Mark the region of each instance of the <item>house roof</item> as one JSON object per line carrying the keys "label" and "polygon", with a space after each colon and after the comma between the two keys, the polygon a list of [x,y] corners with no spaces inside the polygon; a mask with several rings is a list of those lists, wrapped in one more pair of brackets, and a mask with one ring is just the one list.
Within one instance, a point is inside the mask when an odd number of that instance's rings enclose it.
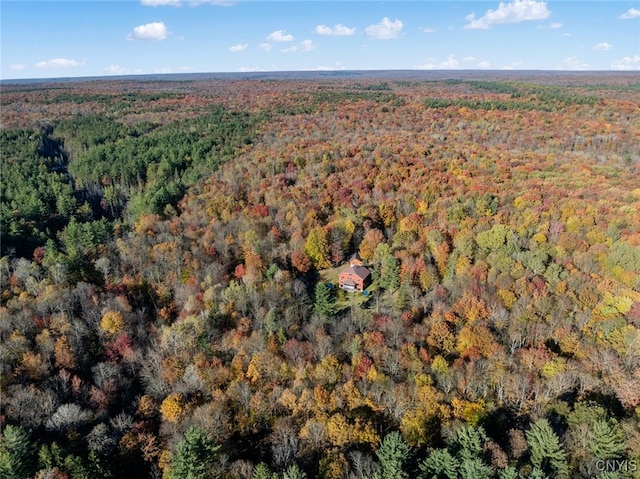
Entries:
{"label": "house roof", "polygon": [[355,274],[357,276],[362,279],[366,279],[370,274],[370,273],[369,269],[363,266],[359,266],[355,265],[356,266],[349,266],[342,271],[341,271],[340,275],[347,274],[352,273],[350,274]]}

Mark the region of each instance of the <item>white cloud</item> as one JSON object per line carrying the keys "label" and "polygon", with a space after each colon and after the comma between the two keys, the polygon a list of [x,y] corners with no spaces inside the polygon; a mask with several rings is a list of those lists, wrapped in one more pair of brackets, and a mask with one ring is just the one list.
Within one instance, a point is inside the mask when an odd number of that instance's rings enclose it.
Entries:
{"label": "white cloud", "polygon": [[313,69],[315,71],[336,71],[345,70],[345,69],[344,65],[343,67],[340,62],[336,62],[336,66],[335,67],[325,66],[319,66]]}
{"label": "white cloud", "polygon": [[477,64],[478,68],[484,69],[488,69],[492,66],[491,65],[489,61],[482,61]]}
{"label": "white cloud", "polygon": [[56,58],[46,61],[42,61],[35,64],[35,67],[41,69],[49,69],[70,68],[82,66],[86,63],[82,62],[79,62],[75,60],[62,58]]}
{"label": "white cloud", "polygon": [[324,25],[317,25],[315,29],[315,33],[319,35],[334,36],[351,36],[356,34],[356,28],[347,27],[341,24],[337,24],[332,28],[328,26]]}
{"label": "white cloud", "polygon": [[370,38],[377,39],[390,39],[397,38],[403,27],[403,22],[397,19],[392,22],[385,16],[380,23],[369,25],[365,30],[366,35]]}
{"label": "white cloud", "polygon": [[516,61],[502,67],[503,70],[513,70],[518,69],[524,65],[524,62],[522,61]]}
{"label": "white cloud", "polygon": [[622,14],[621,14],[619,18],[624,19],[632,19],[640,17],[640,10],[635,8],[631,8],[626,12]]}
{"label": "white cloud", "polygon": [[163,22],[154,22],[141,25],[135,27],[132,33],[127,36],[127,39],[132,40],[142,40],[161,41],[167,38],[168,32],[167,28]]}
{"label": "white cloud", "polygon": [[267,36],[267,40],[273,42],[290,42],[294,40],[294,37],[290,34],[286,34],[286,30],[278,30],[273,32]]}
{"label": "white cloud", "polygon": [[593,50],[600,51],[606,51],[611,49],[612,45],[606,42],[605,42],[597,44],[593,48]]}
{"label": "white cloud", "polygon": [[115,75],[122,75],[128,73],[128,70],[124,67],[117,65],[112,64],[105,68],[105,72],[106,74]]}
{"label": "white cloud", "polygon": [[300,50],[305,52],[314,50],[316,46],[313,42],[312,40],[305,40],[300,43]]}
{"label": "white cloud", "polygon": [[13,64],[9,66],[9,69],[13,71],[21,71],[25,69],[26,67],[26,65],[22,64]]}
{"label": "white cloud", "polygon": [[233,0],[191,0],[190,3],[191,6],[197,6],[201,5],[206,4],[223,7],[228,7],[233,6],[237,4],[237,2]]}
{"label": "white cloud", "polygon": [[470,62],[475,61],[475,57],[471,56],[467,56],[462,59],[465,62]]}
{"label": "white cloud", "polygon": [[310,40],[304,40],[298,45],[293,45],[289,47],[279,50],[283,53],[291,53],[300,51],[301,52],[306,52],[314,50],[317,46]]}
{"label": "white cloud", "polygon": [[418,69],[432,70],[435,69],[454,69],[458,67],[458,62],[454,55],[450,54],[447,59],[441,62],[436,62],[431,58],[428,59],[430,62],[416,67]]}
{"label": "white cloud", "polygon": [[420,30],[425,33],[434,33],[436,30],[434,28],[430,27],[424,27],[420,28]]}
{"label": "white cloud", "polygon": [[442,67],[446,69],[456,68],[458,64],[458,62],[455,58],[453,54],[449,55],[448,59],[442,63]]}
{"label": "white cloud", "polygon": [[239,44],[229,47],[229,51],[233,53],[241,52],[245,50],[248,46],[248,44]]}
{"label": "white cloud", "polygon": [[262,72],[266,71],[265,69],[258,67],[240,67],[239,71],[242,72]]}
{"label": "white cloud", "polygon": [[501,2],[496,10],[489,9],[482,17],[475,19],[475,14],[468,15],[466,19],[469,23],[464,27],[468,29],[488,29],[495,24],[516,23],[524,21],[545,19],[549,17],[551,12],[548,10],[546,2],[533,0],[516,0],[511,3],[505,3]]}
{"label": "white cloud", "polygon": [[271,50],[272,49],[272,45],[268,43],[262,43],[257,46],[262,50],[267,52]]}
{"label": "white cloud", "polygon": [[544,30],[546,30],[559,29],[564,27],[563,23],[559,22],[555,22],[547,25],[539,25],[538,28]]}
{"label": "white cloud", "polygon": [[571,56],[564,60],[560,69],[565,70],[588,70],[588,64],[582,62],[575,56]]}
{"label": "white cloud", "polygon": [[626,56],[621,59],[615,61],[611,64],[611,68],[615,70],[640,70],[640,55],[636,55],[632,57]]}
{"label": "white cloud", "polygon": [[146,6],[156,7],[161,6],[174,6],[176,7],[181,5],[181,0],[141,0],[141,5]]}

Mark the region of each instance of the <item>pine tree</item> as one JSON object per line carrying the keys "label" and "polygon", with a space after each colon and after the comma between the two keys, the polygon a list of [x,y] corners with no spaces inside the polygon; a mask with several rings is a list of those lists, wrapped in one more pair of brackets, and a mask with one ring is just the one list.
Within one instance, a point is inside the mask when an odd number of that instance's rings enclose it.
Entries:
{"label": "pine tree", "polygon": [[526,433],[527,442],[530,448],[532,465],[536,468],[540,469],[546,474],[555,478],[564,479],[569,477],[569,471],[566,454],[559,442],[558,438],[552,429],[549,423],[546,419],[540,419],[534,423]]}
{"label": "pine tree", "polygon": [[446,449],[436,449],[430,453],[428,457],[420,464],[420,471],[419,479],[458,479],[458,465],[459,461]]}
{"label": "pine tree", "polygon": [[405,279],[399,287],[395,289],[393,296],[393,300],[392,305],[395,310],[401,311],[407,307],[408,301],[408,294],[410,287],[408,277],[405,277]]}
{"label": "pine tree", "polygon": [[334,304],[330,289],[328,287],[325,283],[318,283],[315,288],[315,299],[314,310],[318,313],[322,315],[326,318],[331,317],[335,312]]}
{"label": "pine tree", "polygon": [[570,451],[570,465],[580,470],[587,469],[599,460],[623,459],[627,446],[624,432],[616,419],[610,416],[609,412],[600,404],[590,401],[576,402],[573,411],[566,416],[569,427],[566,436],[567,450]]}
{"label": "pine tree", "polygon": [[274,479],[276,476],[265,463],[260,463],[254,467],[253,473],[252,475],[252,479]]}
{"label": "pine tree", "polygon": [[94,472],[96,471],[91,471],[83,459],[79,455],[70,454],[64,458],[64,460],[62,468],[66,471],[68,471],[69,475],[74,479],[92,479],[95,477]]}
{"label": "pine tree", "polygon": [[513,466],[509,466],[504,469],[498,471],[498,479],[518,479],[521,477],[520,476],[517,470]]}
{"label": "pine tree", "polygon": [[386,290],[395,291],[400,287],[399,264],[395,257],[389,254],[383,260],[379,285]]}
{"label": "pine tree", "polygon": [[23,479],[32,477],[35,471],[35,458],[36,450],[31,441],[31,435],[30,431],[20,426],[7,425],[0,439],[0,476],[4,479]]}
{"label": "pine tree", "polygon": [[57,441],[50,444],[43,444],[38,451],[38,467],[42,469],[52,469],[55,467],[61,467],[64,463],[63,452]]}
{"label": "pine tree", "polygon": [[589,449],[593,456],[599,459],[613,459],[622,457],[626,449],[626,444],[624,432],[615,419],[598,419],[591,424],[590,427],[593,437],[589,444]]}
{"label": "pine tree", "polygon": [[480,457],[469,459],[465,459],[460,463],[459,474],[459,479],[491,479],[492,475],[491,468],[487,464],[486,465]]}
{"label": "pine tree", "polygon": [[545,474],[542,470],[536,467],[535,466],[530,474],[529,473],[528,479],[550,479],[550,477]]}
{"label": "pine tree", "polygon": [[466,426],[466,425],[459,428],[456,432],[455,438],[451,446],[456,456],[462,459],[474,459],[480,457],[487,439],[484,429],[481,427]]}
{"label": "pine tree", "polygon": [[458,429],[451,443],[447,449],[436,449],[420,465],[420,479],[489,479],[493,476],[491,467],[484,462],[482,455],[487,439],[486,433],[482,427],[464,426]]}
{"label": "pine tree", "polygon": [[306,473],[299,468],[296,464],[294,464],[288,468],[284,473],[283,475],[283,479],[307,479],[307,477]]}
{"label": "pine tree", "polygon": [[191,426],[186,433],[184,439],[177,445],[174,453],[172,454],[170,466],[166,475],[168,479],[203,479],[211,477],[212,470],[219,447],[215,445],[212,439],[205,430],[197,426]]}
{"label": "pine tree", "polygon": [[409,479],[409,475],[405,470],[406,464],[410,458],[411,452],[409,445],[404,440],[398,431],[394,431],[385,436],[376,452],[380,462],[378,471],[373,479]]}

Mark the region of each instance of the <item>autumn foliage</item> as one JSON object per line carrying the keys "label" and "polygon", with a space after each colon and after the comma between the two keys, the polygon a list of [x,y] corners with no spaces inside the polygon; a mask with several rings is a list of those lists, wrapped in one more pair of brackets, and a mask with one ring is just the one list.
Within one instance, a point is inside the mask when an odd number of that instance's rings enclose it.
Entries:
{"label": "autumn foliage", "polygon": [[[467,78],[327,78],[315,81],[242,79],[177,82],[85,82],[3,88],[2,147],[8,156],[7,183],[50,186],[3,192],[1,233],[9,239],[0,259],[0,384],[2,388],[0,461],[15,461],[28,477],[171,477],[195,469],[190,457],[198,457],[224,478],[297,477],[410,477],[457,477],[473,469],[481,477],[593,477],[596,460],[640,461],[640,97],[636,78],[623,74]],[[337,289],[337,272],[356,254],[372,272],[373,282],[364,295]]]}

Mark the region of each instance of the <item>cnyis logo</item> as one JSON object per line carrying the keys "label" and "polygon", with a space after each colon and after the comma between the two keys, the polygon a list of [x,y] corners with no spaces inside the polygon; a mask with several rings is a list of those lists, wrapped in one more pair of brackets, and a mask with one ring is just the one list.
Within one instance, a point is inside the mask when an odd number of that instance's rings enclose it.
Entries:
{"label": "cnyis logo", "polygon": [[601,472],[634,472],[638,470],[638,465],[637,461],[633,460],[620,460],[613,459],[609,460],[600,460],[596,461],[595,465],[597,470]]}

